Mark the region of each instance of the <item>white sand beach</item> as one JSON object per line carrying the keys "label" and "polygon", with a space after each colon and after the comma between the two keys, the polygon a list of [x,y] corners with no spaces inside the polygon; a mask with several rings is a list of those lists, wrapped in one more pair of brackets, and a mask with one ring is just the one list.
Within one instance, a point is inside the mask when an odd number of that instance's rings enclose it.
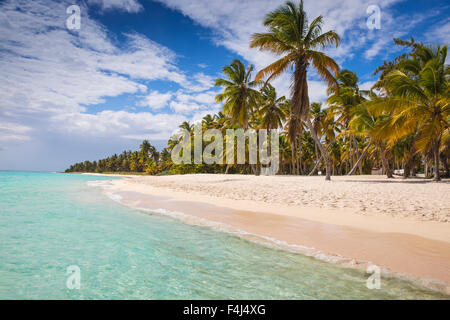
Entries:
{"label": "white sand beach", "polygon": [[341,257],[347,266],[363,267],[369,262],[376,264],[389,271],[417,279],[436,280],[442,284],[445,291],[450,292],[450,180],[437,183],[422,179],[389,179],[379,176],[346,176],[334,177],[330,183],[322,177],[279,176],[222,175],[197,174],[193,175],[158,176],[126,176],[122,179],[111,182],[121,192],[125,204],[150,209],[163,209],[182,212],[189,215],[230,226],[254,234],[278,240],[288,244],[313,248],[328,256]]}

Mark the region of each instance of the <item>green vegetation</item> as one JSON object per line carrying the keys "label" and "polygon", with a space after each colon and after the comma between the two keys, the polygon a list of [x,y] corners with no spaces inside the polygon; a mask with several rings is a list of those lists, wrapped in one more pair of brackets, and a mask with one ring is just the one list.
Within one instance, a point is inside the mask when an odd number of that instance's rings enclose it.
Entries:
{"label": "green vegetation", "polygon": [[123,174],[132,173],[136,174],[140,173],[153,174],[159,174],[167,171],[170,169],[171,165],[170,153],[166,148],[159,153],[154,146],[152,146],[148,140],[144,140],[140,146],[140,150],[135,152],[129,151],[123,151],[120,155],[114,154],[113,156],[93,162],[86,161],[72,165],[65,172],[81,172],[104,173],[118,173]]}
{"label": "green vegetation", "polygon": [[[330,45],[338,46],[341,38],[333,31],[322,32],[322,16],[317,17],[309,24],[302,2],[298,5],[289,2],[267,15],[263,22],[268,32],[253,35],[250,46],[275,53],[281,58],[259,71],[253,79],[253,65],[246,66],[241,61],[235,60],[223,69],[224,78],[217,79],[215,85],[223,88],[223,92],[216,96],[216,100],[223,103],[223,110],[215,115],[206,115],[200,124],[203,131],[214,128],[224,132],[229,128],[275,129],[280,131],[280,174],[312,175],[325,170],[327,180],[332,175],[357,174],[370,174],[373,168],[381,168],[388,177],[392,177],[395,169],[403,169],[404,178],[422,171],[429,177],[432,167],[434,180],[440,181],[442,168],[446,176],[450,177],[448,161],[450,156],[450,68],[445,63],[448,45],[426,46],[411,39],[410,41],[394,40],[405,52],[391,62],[384,62],[373,74],[381,76],[371,90],[359,90],[357,74],[349,70],[340,70],[336,62],[320,50]],[[168,147],[159,152],[146,140],[140,145],[140,151],[127,152],[94,162],[87,161],[73,165],[65,172],[137,172],[149,174],[230,173],[258,174],[260,165],[196,165],[192,164],[174,165],[170,158],[170,152],[178,142],[178,138],[172,137],[168,143]],[[324,104],[310,103],[308,94],[307,71],[312,67],[328,85],[328,97]],[[292,92],[289,98],[277,96],[276,90],[270,83],[274,78],[292,70]],[[179,125],[193,134],[194,126],[187,121]]]}

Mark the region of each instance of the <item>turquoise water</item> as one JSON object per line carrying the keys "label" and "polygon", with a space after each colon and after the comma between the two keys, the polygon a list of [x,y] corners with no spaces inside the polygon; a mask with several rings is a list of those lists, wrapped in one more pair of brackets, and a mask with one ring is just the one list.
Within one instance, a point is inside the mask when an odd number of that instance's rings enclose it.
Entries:
{"label": "turquoise water", "polygon": [[[112,179],[92,176],[49,173],[0,172],[0,299],[392,299],[449,298],[400,279],[382,279],[380,290],[368,290],[365,285],[368,275],[362,272],[343,268],[308,257],[266,247],[228,234],[203,227],[193,226],[159,214],[149,214],[125,207],[109,199],[99,189],[87,186],[87,181]],[[67,267],[74,265],[80,267],[80,289],[67,289]]]}

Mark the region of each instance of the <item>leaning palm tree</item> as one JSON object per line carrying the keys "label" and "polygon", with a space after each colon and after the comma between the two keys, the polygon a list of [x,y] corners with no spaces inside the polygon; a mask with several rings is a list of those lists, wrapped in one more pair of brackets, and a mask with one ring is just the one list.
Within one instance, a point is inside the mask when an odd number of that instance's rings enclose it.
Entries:
{"label": "leaning palm tree", "polygon": [[266,77],[268,81],[282,74],[289,69],[293,68],[293,79],[291,89],[291,106],[292,114],[297,120],[289,128],[289,134],[292,140],[300,130],[300,119],[304,120],[310,129],[313,137],[321,150],[327,169],[326,179],[330,181],[330,160],[328,155],[322,147],[309,119],[309,100],[307,80],[307,69],[311,64],[319,75],[330,87],[338,85],[334,76],[339,70],[337,63],[331,58],[317,49],[322,49],[331,44],[339,45],[340,37],[333,31],[322,33],[323,17],[319,16],[309,24],[306,13],[303,9],[303,0],[297,5],[290,1],[266,15],[263,23],[269,30],[265,33],[256,33],[252,35],[250,47],[272,52],[283,57],[261,70],[257,75],[256,80]]}
{"label": "leaning palm tree", "polygon": [[[359,104],[354,110],[352,119],[349,123],[348,129],[342,132],[339,136],[358,136],[367,140],[367,144],[361,155],[349,173],[350,176],[356,169],[358,164],[361,163],[364,158],[371,148],[372,150],[380,156],[383,170],[389,179],[393,177],[391,168],[388,161],[389,147],[386,141],[388,139],[386,127],[389,126],[391,119],[390,115],[385,113],[377,115],[371,112],[370,108],[367,107],[370,102]],[[375,96],[373,99],[377,99]]]}
{"label": "leaning palm tree", "polygon": [[315,166],[309,175],[312,175],[319,163],[319,158],[317,154],[317,146],[322,146],[322,140],[323,142],[323,146],[321,150],[325,150],[327,153],[335,139],[335,135],[336,127],[335,123],[334,118],[329,116],[329,109],[323,109],[321,103],[316,102],[311,104],[310,113],[311,120],[312,125],[311,127],[313,131],[317,134],[320,145],[315,142],[316,165]]}
{"label": "leaning palm tree", "polygon": [[[340,130],[344,131],[348,129],[349,123],[353,116],[353,114],[358,105],[365,101],[363,93],[368,94],[368,92],[360,91],[358,85],[358,77],[354,72],[347,70],[341,70],[336,79],[339,86],[339,91],[332,87],[328,91],[328,97],[326,102],[330,107],[329,116],[335,118]],[[362,168],[361,161],[356,161],[360,158],[358,145],[354,135],[346,135],[349,141],[345,141],[349,146],[349,154],[351,163],[353,167],[358,162],[360,174],[362,174]],[[349,171],[353,174],[356,170]]]}

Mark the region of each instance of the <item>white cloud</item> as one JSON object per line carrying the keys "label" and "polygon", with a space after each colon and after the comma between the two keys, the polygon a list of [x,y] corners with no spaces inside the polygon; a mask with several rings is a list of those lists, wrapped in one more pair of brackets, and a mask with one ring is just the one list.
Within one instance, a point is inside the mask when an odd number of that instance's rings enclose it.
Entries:
{"label": "white cloud", "polygon": [[[88,16],[86,8],[82,6],[82,22],[80,31],[68,31],[65,26],[65,9],[72,1],[19,1],[2,1],[0,9],[0,90],[2,97],[0,104],[0,139],[3,153],[0,159],[0,168],[13,169],[62,169],[75,161],[104,157],[123,148],[135,148],[135,140],[149,139],[161,148],[171,133],[184,121],[192,121],[193,117],[216,106],[211,104],[213,80],[211,76],[201,73],[188,76],[176,66],[176,53],[137,33],[124,34],[126,40],[118,45],[116,40],[110,38],[106,29]],[[126,94],[135,94],[143,99],[135,105],[149,106],[152,112],[142,112],[142,109],[133,107],[93,112],[90,106],[106,102],[108,97],[118,97]],[[151,89],[153,80],[160,80],[179,85],[188,99],[186,105],[176,99],[172,92],[163,92]],[[173,98],[172,110],[180,113],[161,112],[165,105],[169,108]],[[104,10],[112,8],[105,1]]]}
{"label": "white cloud", "polygon": [[102,10],[110,10],[115,9],[122,10],[126,11],[130,13],[135,13],[141,11],[143,8],[141,4],[138,1],[134,0],[88,0],[88,3],[100,6]]}
{"label": "white cloud", "polygon": [[[444,20],[440,21],[437,25],[433,25],[431,29],[426,32],[424,36],[424,43],[435,45],[439,44],[441,45],[450,44],[450,18],[445,18]],[[450,52],[446,58],[445,64],[450,64]]]}
{"label": "white cloud", "polygon": [[447,18],[442,21],[441,20],[438,24],[432,25],[433,29],[429,30],[425,35],[425,42],[432,44],[449,44],[450,42],[450,18]]}
{"label": "white cloud", "polygon": [[309,97],[311,103],[316,102],[322,102],[326,99],[327,95],[326,93],[327,89],[327,85],[323,82],[319,81],[308,81],[308,85]]}
{"label": "white cloud", "polygon": [[178,101],[186,103],[187,102],[195,102],[203,104],[215,104],[215,96],[219,93],[216,91],[209,91],[198,93],[189,93],[184,90],[179,90],[176,94],[176,98]]}
{"label": "white cloud", "polygon": [[66,114],[60,114],[55,116],[51,119],[53,131],[60,132],[66,134],[82,136],[109,137],[113,136],[116,138],[127,138],[140,139],[140,137],[157,140],[164,140],[168,138],[170,134],[179,124],[188,119],[184,116],[175,114],[159,113],[161,114],[153,114],[148,112],[134,113],[123,111],[118,111],[107,110],[94,114],[84,114],[80,113]]}
{"label": "white cloud", "polygon": [[[105,97],[147,90],[145,86],[131,79],[144,79],[149,80],[160,79],[183,83],[185,76],[173,65],[174,53],[137,34],[127,35],[128,41],[127,50],[120,50],[109,41],[102,26],[87,17],[83,19],[83,25],[78,33],[70,33],[64,27],[64,3],[55,3],[54,7],[42,1],[11,1],[3,4],[1,8],[4,14],[0,26],[0,41],[3,50],[0,61],[2,72],[0,76],[0,85],[4,109],[26,109],[30,111],[48,110],[54,105],[56,112],[84,110],[83,105],[102,103]],[[19,6],[21,10],[15,10]]]}
{"label": "white cloud", "polygon": [[[257,71],[271,63],[277,58],[273,54],[249,48],[250,36],[256,32],[264,32],[265,28],[262,24],[264,15],[285,2],[285,0],[231,0],[224,2],[220,0],[199,0],[195,1],[175,0],[158,0],[171,8],[179,11],[201,25],[213,29],[216,33],[214,40],[216,44],[221,45],[240,55],[250,63],[254,64]],[[322,31],[335,30],[344,40],[338,48],[327,48],[327,53],[341,64],[350,58],[354,58],[355,50],[367,48],[366,58],[372,58],[379,54],[381,50],[386,48],[388,41],[392,47],[392,34],[383,30],[383,40],[377,39],[382,32],[370,34],[366,24],[367,15],[366,10],[369,5],[366,0],[349,0],[345,1],[325,0],[320,0],[320,5],[317,1],[305,0],[305,9],[310,21],[319,15],[323,15],[325,23]],[[288,73],[273,81],[273,83],[280,95],[289,96],[291,79]],[[310,101],[322,100],[326,97],[324,89],[325,85],[318,82],[310,84]],[[390,19],[389,7],[402,0],[379,0],[370,4],[377,4],[381,7],[383,23]],[[309,81],[320,80],[314,72],[309,72]],[[384,27],[395,30],[392,23],[389,27],[386,23]]]}
{"label": "white cloud", "polygon": [[204,109],[200,110],[194,113],[191,118],[191,123],[197,123],[201,122],[202,118],[208,114],[209,114],[213,115],[218,113],[221,109],[222,108],[218,105],[217,105]]}
{"label": "white cloud", "polygon": [[364,90],[370,90],[376,82],[377,81],[368,81],[364,82],[359,85],[359,89]]}
{"label": "white cloud", "polygon": [[153,109],[154,110],[158,110],[164,108],[170,100],[172,98],[173,94],[169,92],[165,93],[160,93],[159,91],[155,90],[156,91],[151,91],[143,100],[138,103],[139,106],[147,106]]}
{"label": "white cloud", "polygon": [[381,50],[389,45],[392,41],[392,39],[387,37],[382,37],[371,45],[369,49],[368,49],[364,52],[364,56],[368,59],[371,59],[378,55]]}
{"label": "white cloud", "polygon": [[197,102],[205,104],[214,104],[215,102],[215,96],[219,93],[214,91],[210,91],[208,92],[201,93],[194,95],[192,95],[192,99]]}
{"label": "white cloud", "polygon": [[[249,40],[252,33],[265,31],[262,21],[265,14],[287,1],[283,0],[230,0],[226,2],[219,0],[200,0],[196,1],[174,0],[158,0],[171,8],[178,10],[201,25],[214,29],[218,34],[214,41],[239,54],[259,68],[273,61],[274,57],[269,54],[260,52],[249,48]],[[325,24],[322,31],[334,30],[343,36],[355,29],[365,29],[366,11],[368,4],[366,0],[349,0],[345,1],[321,0],[319,6],[316,0],[305,1],[305,9],[310,20],[320,15],[324,16]],[[381,0],[375,1],[383,10],[393,4],[403,0]],[[352,50],[348,45],[344,50],[333,52],[342,56]],[[355,45],[359,44],[358,40],[350,43]]]}
{"label": "white cloud", "polygon": [[[74,3],[70,0],[55,1],[33,0],[7,0],[0,3],[0,90],[2,97],[0,104],[0,141],[10,146],[31,139],[30,144],[42,139],[54,139],[62,145],[60,137],[79,137],[80,146],[96,136],[110,142],[116,138],[131,139],[147,138],[165,140],[182,121],[196,121],[208,113],[216,113],[221,107],[213,100],[217,92],[213,85],[214,77],[202,72],[191,75],[180,70],[176,64],[176,54],[167,48],[137,33],[124,34],[126,42],[118,45],[116,39],[111,39],[108,30],[89,16],[83,1],[79,4],[82,8],[82,22],[80,31],[68,31],[65,26],[67,6]],[[306,1],[305,6],[311,19],[323,13],[326,24],[322,30],[334,29],[344,37],[344,43],[337,49],[331,49],[327,52],[341,62],[361,52],[368,58],[384,55],[392,46],[391,36],[404,34],[432,13],[393,19],[388,10],[389,6],[398,0],[375,0],[382,9],[382,30],[378,32],[368,32],[365,27],[367,1],[363,0],[349,0],[342,2],[332,0]],[[252,33],[265,30],[261,23],[264,15],[286,0],[230,0],[226,2],[219,0],[159,0],[172,8],[178,10],[201,25],[213,29],[215,42],[242,56],[258,69],[274,61],[274,56],[248,47],[249,38]],[[89,114],[91,105],[102,103],[109,97],[116,97],[126,94],[135,94],[143,99],[136,104],[149,107],[152,112],[103,111]],[[144,7],[136,0],[88,0],[88,4],[92,4],[103,11],[119,10],[131,13],[140,12]],[[311,71],[309,77],[309,92],[311,102],[322,101],[326,98],[326,85]],[[424,35],[431,40],[448,41],[450,24],[448,18],[439,25],[439,31],[429,31]],[[273,81],[280,95],[289,95],[291,79],[289,73]],[[152,80],[161,80],[176,84],[182,88],[165,92],[150,89]],[[360,88],[371,85],[366,81]],[[165,107],[176,113],[170,114]],[[207,65],[199,64],[203,70]],[[131,107],[126,110],[136,110]]]}
{"label": "white cloud", "polygon": [[[42,133],[59,126],[51,121],[60,121],[61,116],[68,115],[81,124],[92,119],[97,119],[94,115],[83,114],[93,105],[105,102],[105,97],[116,97],[123,94],[144,93],[148,88],[138,80],[164,80],[186,85],[186,75],[175,66],[175,53],[139,34],[125,34],[126,41],[123,47],[119,48],[109,39],[103,26],[91,19],[87,14],[83,15],[81,29],[76,32],[69,32],[65,27],[66,14],[64,9],[72,2],[24,1],[7,1],[1,4],[0,25],[0,44],[2,49],[0,53],[0,90],[2,94],[0,120],[32,127],[37,132]],[[18,134],[3,134],[3,140],[11,139],[18,140]],[[83,130],[81,126],[66,126],[68,128]],[[147,120],[161,121],[160,119],[146,116]],[[163,103],[155,101],[156,105]],[[134,130],[130,125],[130,132]],[[148,102],[149,106],[154,102]]]}
{"label": "white cloud", "polygon": [[187,102],[174,101],[170,102],[170,108],[177,113],[192,113],[197,110],[202,108],[203,107],[199,104],[198,104],[191,102]]}
{"label": "white cloud", "polygon": [[184,83],[184,87],[191,92],[198,92],[207,90],[213,87],[214,85],[214,80],[215,78],[209,75],[207,75],[203,73],[195,73],[192,78],[195,81],[189,81],[191,82]]}
{"label": "white cloud", "polygon": [[128,41],[127,45],[128,49],[125,51],[116,51],[112,54],[104,54],[98,56],[97,64],[97,68],[111,71],[127,75],[135,79],[158,80],[168,80],[183,85],[187,82],[186,77],[174,64],[175,54],[170,50],[158,44],[139,34],[126,34]]}
{"label": "white cloud", "polygon": [[29,134],[32,130],[32,128],[22,125],[18,123],[6,122],[0,121],[0,141],[4,142],[9,141],[24,141],[32,139],[29,135]]}

